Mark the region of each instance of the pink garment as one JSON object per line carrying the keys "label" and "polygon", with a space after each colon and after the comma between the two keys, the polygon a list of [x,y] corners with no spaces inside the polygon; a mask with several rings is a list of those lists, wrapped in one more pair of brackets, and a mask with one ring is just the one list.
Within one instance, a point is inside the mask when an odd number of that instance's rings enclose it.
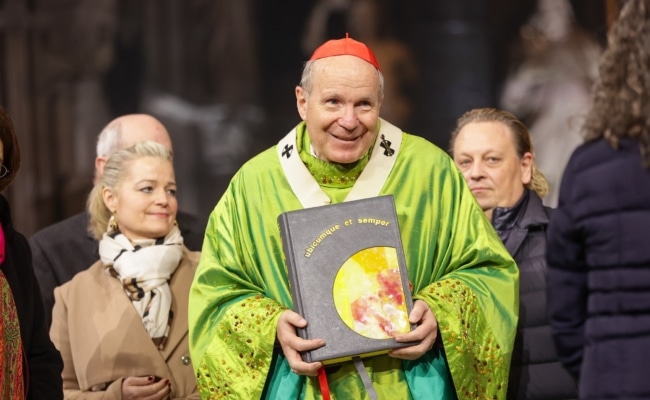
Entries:
{"label": "pink garment", "polygon": [[5,255],[5,238],[4,233],[1,222],[0,225],[0,263],[1,265],[4,261]]}
{"label": "pink garment", "polygon": [[[23,347],[20,334],[20,326],[16,307],[10,286],[3,272],[0,270],[0,398],[10,400],[25,400],[24,382],[25,380],[23,369]],[[0,264],[4,263],[5,255],[5,238],[1,223],[0,225]]]}

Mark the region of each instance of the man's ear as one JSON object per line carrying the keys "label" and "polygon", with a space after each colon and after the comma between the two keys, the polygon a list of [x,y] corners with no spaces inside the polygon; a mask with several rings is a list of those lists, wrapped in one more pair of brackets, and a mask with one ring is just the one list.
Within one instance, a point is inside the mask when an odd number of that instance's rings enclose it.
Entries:
{"label": "man's ear", "polygon": [[295,92],[298,112],[302,120],[306,120],[307,112],[307,102],[309,94],[307,92],[304,88],[300,86],[296,86]]}
{"label": "man's ear", "polygon": [[103,174],[103,170],[107,160],[107,157],[101,156],[97,156],[95,160],[95,166],[96,176],[100,176]]}
{"label": "man's ear", "polygon": [[532,167],[534,163],[534,158],[531,152],[526,152],[521,159],[522,181],[523,185],[527,185],[531,182],[532,178]]}

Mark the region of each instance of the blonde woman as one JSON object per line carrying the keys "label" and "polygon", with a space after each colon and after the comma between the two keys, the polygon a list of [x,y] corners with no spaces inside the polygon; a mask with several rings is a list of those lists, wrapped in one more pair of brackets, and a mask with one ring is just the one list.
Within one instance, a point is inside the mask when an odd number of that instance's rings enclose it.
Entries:
{"label": "blonde woman", "polygon": [[200,253],[187,251],[175,220],[177,211],[176,186],[171,152],[156,142],[141,142],[115,153],[107,160],[101,180],[96,183],[88,199],[91,233],[99,242],[100,260],[55,291],[55,302],[50,336],[64,358],[63,383],[65,398],[165,399],[178,398],[199,398],[188,350],[187,306],[189,289]]}

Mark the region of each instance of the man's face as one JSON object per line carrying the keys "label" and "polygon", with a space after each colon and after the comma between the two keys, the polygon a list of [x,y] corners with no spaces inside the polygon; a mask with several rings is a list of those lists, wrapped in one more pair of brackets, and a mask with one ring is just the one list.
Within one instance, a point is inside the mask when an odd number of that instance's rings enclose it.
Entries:
{"label": "man's face", "polygon": [[297,106],[301,118],[305,121],[314,151],[318,158],[331,162],[345,164],[355,162],[364,156],[376,138],[378,118],[381,104],[378,73],[372,65],[357,57],[345,55],[324,58],[317,61],[312,72],[312,87],[309,93],[302,87],[296,87]]}
{"label": "man's face", "polygon": [[513,135],[502,122],[472,122],[464,126],[459,132],[453,147],[454,161],[463,174],[473,194],[486,215],[491,219],[494,207],[513,207],[523,194],[525,186],[530,182],[532,174],[532,153],[525,153],[521,159],[517,154]]}

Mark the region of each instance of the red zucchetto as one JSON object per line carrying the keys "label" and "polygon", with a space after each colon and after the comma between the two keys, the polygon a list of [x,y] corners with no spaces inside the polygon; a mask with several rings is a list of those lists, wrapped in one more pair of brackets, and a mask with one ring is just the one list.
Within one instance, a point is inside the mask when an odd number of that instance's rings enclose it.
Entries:
{"label": "red zucchetto", "polygon": [[328,57],[342,55],[351,55],[360,58],[374,66],[377,70],[381,70],[378,62],[373,52],[368,46],[361,42],[355,40],[351,38],[346,33],[346,38],[334,40],[329,40],[316,49],[310,59],[311,60],[315,60]]}

